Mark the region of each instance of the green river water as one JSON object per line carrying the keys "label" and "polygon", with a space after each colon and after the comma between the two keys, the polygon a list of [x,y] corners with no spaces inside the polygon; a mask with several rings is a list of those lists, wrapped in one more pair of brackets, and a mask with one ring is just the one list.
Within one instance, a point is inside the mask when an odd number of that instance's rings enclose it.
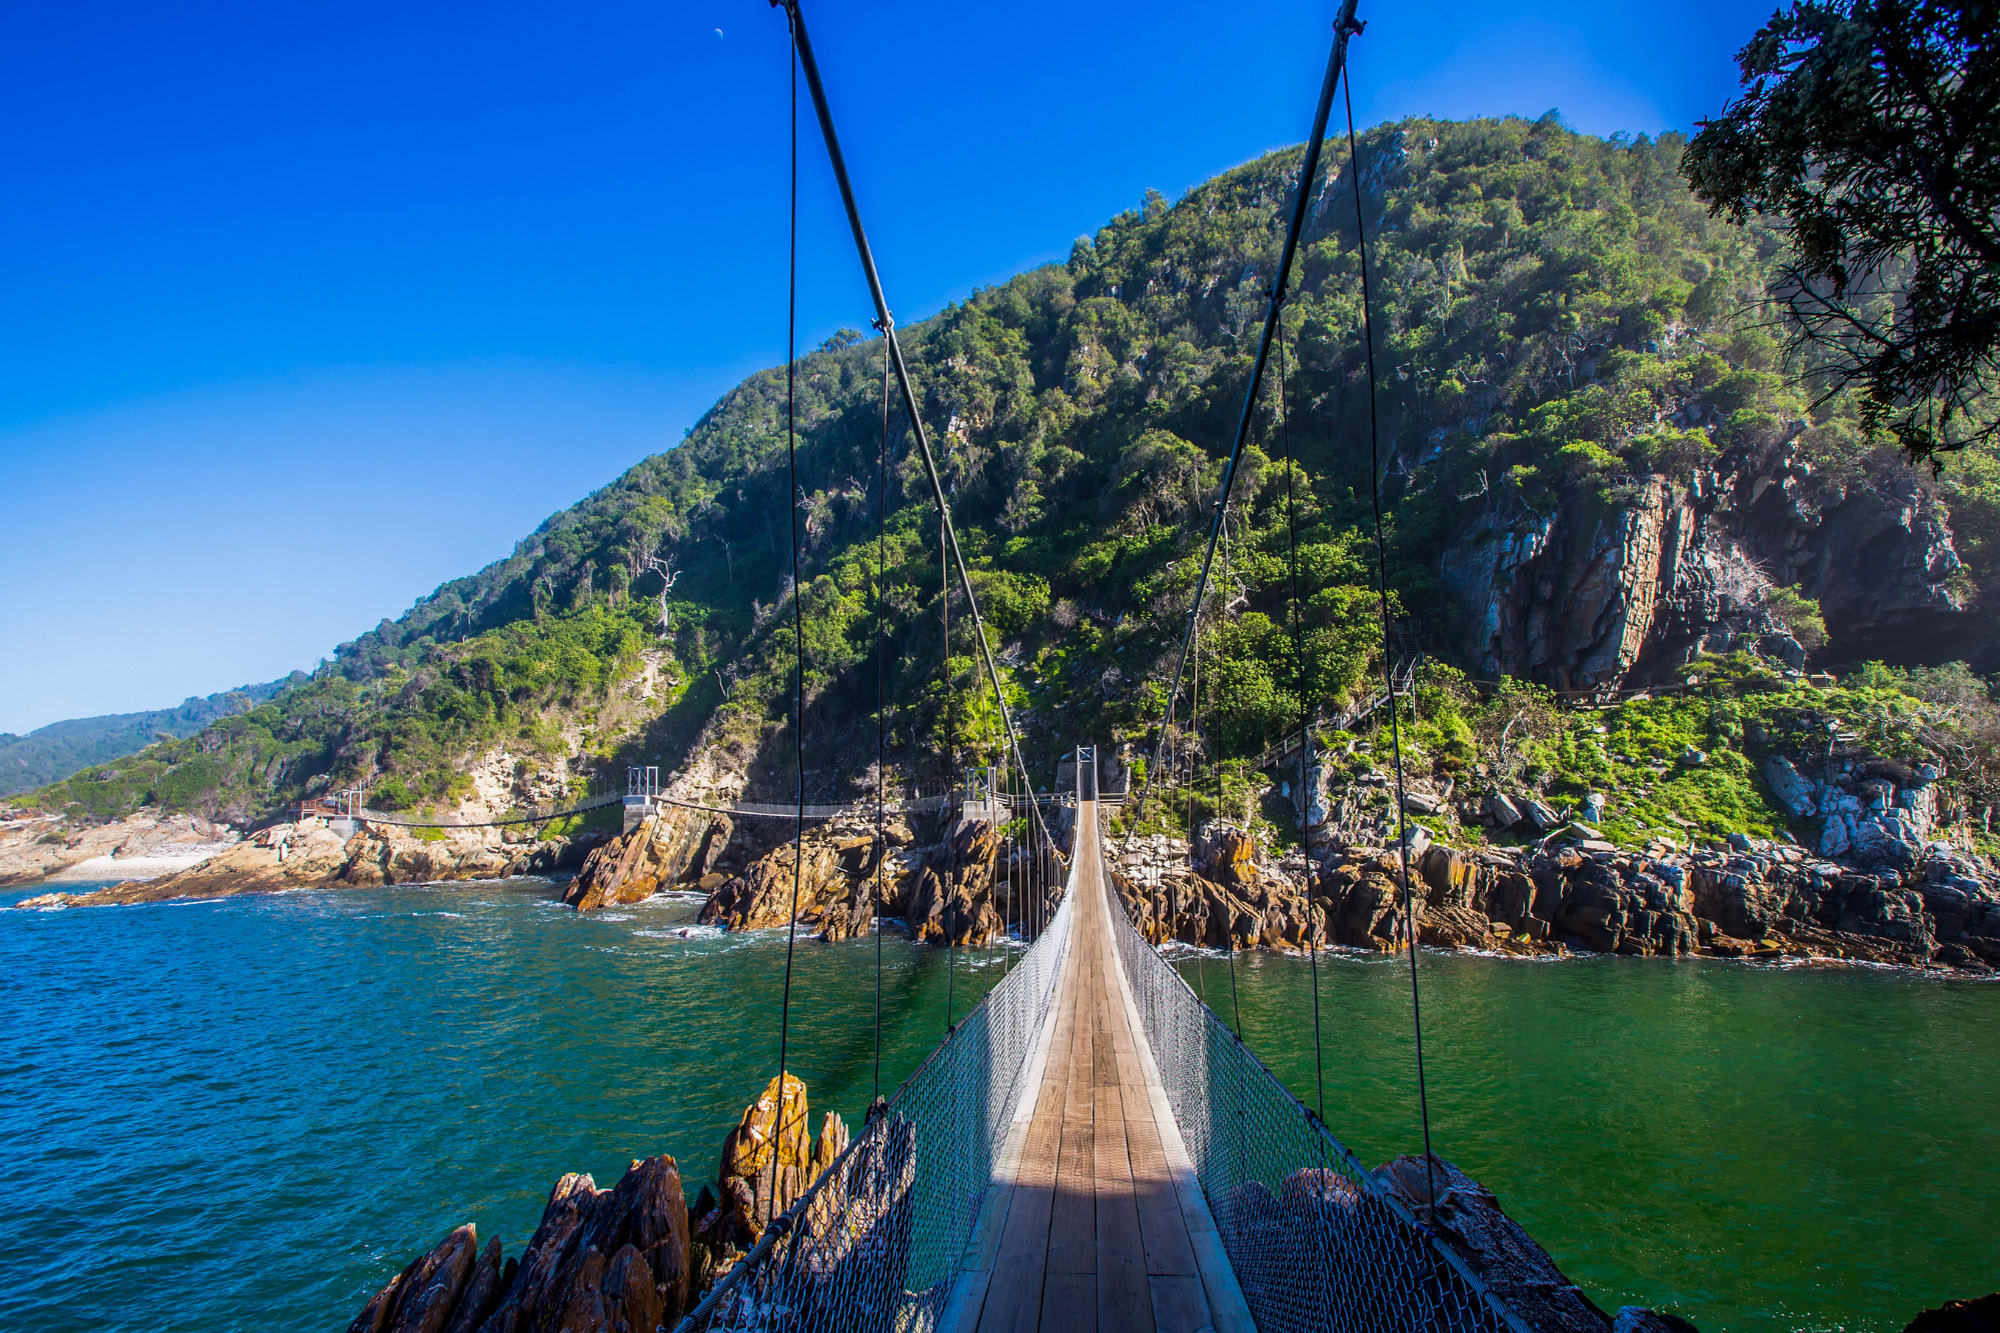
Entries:
{"label": "green river water", "polygon": [[[690,931],[695,901],[670,897],[582,919],[555,903],[551,884],[521,881],[276,896],[56,913],[0,913],[0,1242],[0,1328],[45,1331],[342,1328],[372,1290],[452,1225],[470,1220],[518,1254],[558,1173],[587,1169],[608,1185],[634,1156],[671,1151],[694,1183],[711,1175],[723,1133],[772,1072],[784,935]],[[2000,1286],[2000,988],[1883,972],[1591,958],[1545,963],[1424,954],[1422,965],[1435,1146],[1489,1186],[1601,1305],[1643,1302],[1677,1309],[1709,1330],[1896,1330],[1921,1307]],[[1370,1164],[1417,1145],[1406,972],[1397,962],[1344,954],[1320,964],[1328,1119]],[[858,1118],[874,1083],[875,945],[800,943],[794,995],[794,1069],[809,1081],[813,1105]],[[884,1085],[904,1077],[938,1039],[948,997],[959,1013],[1000,974],[997,955],[958,957],[886,941]],[[1304,960],[1241,957],[1235,970],[1246,1037],[1304,1097],[1313,1097],[1311,999]],[[1227,1016],[1227,960],[1180,960]]]}
{"label": "green river water", "polygon": [[[1600,1305],[1647,1304],[1680,1312],[1706,1330],[1899,1330],[1920,1308],[2000,1288],[2000,984],[1938,979],[1883,969],[1792,967],[1596,956],[1530,961],[1423,952],[1419,966],[1433,1149],[1481,1180]],[[1370,1166],[1420,1146],[1407,959],[1339,953],[1320,960],[1321,1045],[1327,1121]],[[1234,972],[1245,1039],[1309,1106],[1316,1097],[1310,966],[1304,959],[1238,956]],[[1233,1020],[1228,959],[1182,957],[1178,965],[1226,1020]]]}

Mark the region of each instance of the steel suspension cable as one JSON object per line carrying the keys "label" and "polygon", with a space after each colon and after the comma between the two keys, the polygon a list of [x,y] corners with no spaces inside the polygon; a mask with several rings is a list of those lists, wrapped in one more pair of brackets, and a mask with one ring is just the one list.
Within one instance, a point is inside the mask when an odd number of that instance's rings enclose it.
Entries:
{"label": "steel suspension cable", "polygon": [[[1027,770],[992,649],[986,638],[983,619],[951,517],[949,503],[922,418],[913,384],[866,235],[799,0],[770,0],[771,5],[785,10],[833,172],[877,317],[875,326],[882,329],[917,450],[939,512],[951,560],[973,626],[1013,762],[1025,779]],[[1047,829],[1038,798],[1034,801],[1035,821],[1046,837]],[[1346,12],[1351,14],[1354,0],[1347,0]]]}
{"label": "steel suspension cable", "polygon": [[[1216,788],[1215,809],[1211,824],[1220,825],[1225,799],[1224,785],[1225,769],[1220,722],[1211,708],[1210,727],[1214,742],[1214,752],[1211,765],[1214,771]],[[1232,913],[1227,933],[1229,974],[1233,1022],[1239,1042],[1242,1036],[1239,992],[1235,959],[1234,921]],[[1229,585],[1231,575],[1228,551],[1227,512],[1225,507],[1222,529],[1223,584],[1221,591],[1221,607],[1216,621],[1226,620],[1230,606]]]}
{"label": "steel suspension cable", "polygon": [[[1333,97],[1343,71],[1349,37],[1360,30],[1353,20],[1358,0],[1342,0],[1333,44],[1314,115],[1275,278],[1268,293],[1266,316],[1224,473],[1190,614],[1167,699],[1171,701],[1178,693],[1196,630],[1200,608],[1210,576],[1224,514],[1230,501],[1288,285],[1290,273],[1306,220]],[[1129,843],[1149,795],[1165,735],[1164,717],[1125,844]]]}
{"label": "steel suspension cable", "polygon": [[1299,707],[1300,751],[1298,794],[1301,812],[1300,825],[1309,930],[1313,933],[1309,945],[1315,1063],[1316,1112],[1324,1122],[1324,1088],[1319,979],[1316,959],[1322,942],[1320,919],[1314,917],[1311,892],[1313,873],[1311,830],[1312,789],[1308,781],[1308,762],[1312,741],[1309,725],[1309,702],[1304,639],[1304,606],[1301,598],[1298,555],[1298,530],[1294,490],[1296,467],[1289,428],[1288,391],[1288,361],[1282,336],[1279,343],[1278,395],[1281,438],[1286,480],[1285,496],[1290,582],[1289,604],[1295,663],[1295,689]]}
{"label": "steel suspension cable", "polygon": [[[1193,875],[1196,861],[1196,807],[1199,796],[1200,728],[1200,645],[1197,637],[1194,647],[1187,728],[1182,747],[1187,756],[1187,814],[1189,870]],[[1198,998],[1205,1004],[1205,956],[1210,946],[1205,937],[1196,955],[1197,985]],[[1205,903],[1204,924],[1206,928],[1207,907]],[[1225,938],[1229,928],[1225,923]]]}
{"label": "steel suspension cable", "polygon": [[[798,181],[797,86],[798,82],[797,33],[794,28],[788,60],[788,82],[790,90],[789,223],[787,325],[786,419],[788,496],[787,506],[790,541],[795,674],[793,721],[797,811],[793,843],[794,867],[782,1000],[777,1103],[774,1113],[774,1155],[783,1137],[788,1046],[788,1025],[796,939],[797,909],[802,877],[802,842],[805,814],[805,772],[803,762],[803,645],[798,522],[799,493],[797,477],[795,400],[796,376]],[[775,1216],[777,1193],[775,1174],[766,1223]]]}
{"label": "steel suspension cable", "polygon": [[1379,431],[1376,398],[1376,378],[1372,339],[1372,295],[1357,139],[1354,131],[1350,79],[1342,79],[1352,173],[1362,289],[1363,330],[1369,388],[1370,483],[1374,537],[1378,560],[1378,591],[1394,770],[1396,783],[1396,815],[1406,935],[1408,944],[1416,1078],[1431,1217],[1435,1222],[1437,1201],[1422,1038],[1418,972],[1418,930],[1411,892],[1410,857],[1404,771],[1392,653],[1386,550],[1380,491]]}
{"label": "steel suspension cable", "polygon": [[882,889],[886,863],[887,845],[885,827],[886,707],[887,645],[884,614],[886,574],[886,524],[890,415],[889,392],[889,364],[885,339],[881,390],[881,431],[878,455],[878,522],[875,597],[875,627],[877,658],[876,838],[873,907],[875,943],[875,977],[873,1099],[881,1098],[883,964]]}
{"label": "steel suspension cable", "polygon": [[[943,632],[943,648],[941,668],[944,691],[944,733],[947,775],[947,797],[945,805],[947,874],[943,879],[944,905],[949,908],[956,879],[958,820],[951,804],[957,795],[958,776],[951,668],[950,587],[946,545],[947,521],[941,513],[940,538],[941,608]],[[941,912],[947,940],[948,976],[945,1033],[952,1031],[955,979],[956,935]]]}

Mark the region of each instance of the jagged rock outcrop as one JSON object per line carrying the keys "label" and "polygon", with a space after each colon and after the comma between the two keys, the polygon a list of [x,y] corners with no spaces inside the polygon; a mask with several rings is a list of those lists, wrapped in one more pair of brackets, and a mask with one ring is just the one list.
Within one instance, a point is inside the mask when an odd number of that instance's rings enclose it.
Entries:
{"label": "jagged rock outcrop", "polygon": [[[807,1130],[808,1094],[803,1080],[787,1075],[772,1080],[724,1141],[715,1185],[689,1208],[676,1159],[661,1155],[634,1162],[614,1188],[601,1191],[587,1174],[566,1174],[555,1183],[538,1228],[519,1259],[506,1259],[496,1238],[481,1256],[474,1226],[460,1226],[390,1281],[364,1306],[348,1333],[647,1333],[672,1326],[752,1246],[773,1217],[786,1214],[849,1148],[849,1133],[839,1114],[828,1112],[816,1140]],[[915,1145],[907,1123],[892,1124],[849,1160],[848,1170],[825,1183],[812,1205],[815,1234],[840,1233],[841,1240],[816,1249],[810,1277],[837,1282],[853,1260],[872,1260],[877,1282],[896,1284],[908,1253]]]}
{"label": "jagged rock outcrop", "polygon": [[830,834],[816,830],[814,835],[802,839],[796,848],[788,843],[755,862],[741,875],[733,877],[715,889],[701,911],[700,920],[734,930],[767,928],[789,923],[795,891],[799,921],[816,925],[833,906],[846,904],[850,896],[849,876],[844,872],[841,853]]}
{"label": "jagged rock outcrop", "polygon": [[638,827],[593,850],[564,892],[563,902],[580,910],[594,910],[613,905],[640,901],[692,873],[696,876],[706,873],[729,843],[735,827],[727,815],[662,804],[655,813],[647,815]]}
{"label": "jagged rock outcrop", "polygon": [[979,948],[1006,931],[1006,922],[992,900],[1000,838],[993,825],[979,821],[960,824],[945,840],[925,852],[922,867],[907,895],[899,903],[901,913],[915,939],[934,944]]}
{"label": "jagged rock outcrop", "polygon": [[349,1328],[349,1333],[597,1333],[646,1333],[679,1320],[691,1298],[689,1216],[675,1159],[662,1156],[634,1162],[613,1190],[598,1190],[589,1174],[568,1174],[556,1182],[538,1228],[519,1261],[504,1260],[497,1238],[480,1257],[474,1226],[460,1226],[373,1296]]}
{"label": "jagged rock outcrop", "polygon": [[1544,1249],[1505,1212],[1493,1194],[1444,1158],[1402,1155],[1372,1172],[1386,1191],[1412,1211],[1529,1326],[1544,1333],[1695,1333],[1694,1325],[1676,1316],[1640,1307],[1624,1307],[1609,1317],[1564,1275]]}
{"label": "jagged rock outcrop", "polygon": [[1922,1311],[1906,1327],[1903,1333],[2000,1333],[2000,1291],[1976,1299],[1947,1301],[1943,1306]]}
{"label": "jagged rock outcrop", "polygon": [[780,1078],[774,1077],[759,1098],[747,1107],[739,1124],[725,1139],[718,1168],[717,1187],[727,1196],[731,1179],[740,1180],[748,1188],[751,1219],[767,1219],[787,1211],[849,1143],[846,1125],[836,1113],[827,1112],[817,1141],[811,1134],[808,1091],[804,1081],[786,1073],[780,1095]]}
{"label": "jagged rock outcrop", "polygon": [[[1869,869],[1815,857],[1796,845],[1735,836],[1730,850],[1685,852],[1659,843],[1641,854],[1581,836],[1520,850],[1431,847],[1412,861],[1418,937],[1425,945],[1530,954],[1572,949],[1645,956],[1814,957],[1981,971],[2000,967],[2000,875],[1935,844],[1911,861]],[[1342,846],[1319,851],[1309,873],[1297,856],[1273,866],[1238,861],[1224,873],[1197,855],[1193,870],[1171,856],[1167,839],[1139,839],[1113,861],[1112,880],[1130,916],[1150,941],[1295,951],[1314,941],[1375,950],[1396,950],[1408,940],[1395,851]],[[1232,891],[1208,876],[1247,877],[1253,886]]]}
{"label": "jagged rock outcrop", "polygon": [[[1804,658],[1771,624],[1753,624],[1744,581],[1798,587],[1822,606],[1834,660],[1885,657],[1896,662],[1963,653],[1958,637],[1968,620],[1962,572],[1946,513],[1923,478],[1893,459],[1865,460],[1841,471],[1817,470],[1795,437],[1732,451],[1684,483],[1649,476],[1609,507],[1573,497],[1551,514],[1497,510],[1443,556],[1442,579],[1464,615],[1464,655],[1481,676],[1513,675],[1573,689],[1604,688],[1628,679],[1664,678],[1704,647],[1721,648],[1733,634],[1768,639],[1769,656]],[[1679,425],[1713,425],[1706,408],[1690,403]]]}

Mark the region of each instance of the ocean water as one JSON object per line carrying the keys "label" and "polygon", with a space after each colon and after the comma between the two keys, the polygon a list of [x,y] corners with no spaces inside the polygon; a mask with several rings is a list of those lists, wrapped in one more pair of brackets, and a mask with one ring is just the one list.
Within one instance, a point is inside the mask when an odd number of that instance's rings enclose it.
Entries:
{"label": "ocean water", "polygon": [[[57,913],[0,913],[0,1287],[0,1329],[337,1329],[407,1260],[465,1220],[519,1253],[558,1174],[586,1169],[606,1186],[638,1155],[673,1152],[693,1189],[712,1175],[722,1137],[774,1070],[784,934],[691,931],[696,900],[672,897],[578,918],[538,880],[289,895]],[[1679,1309],[1708,1330],[1897,1330],[1919,1307],[2000,1287],[2000,988],[1896,973],[1597,958],[1541,963],[1424,954],[1421,967],[1435,1147],[1486,1183],[1602,1305],[1643,1302]],[[1327,1117],[1370,1165],[1418,1145],[1406,971],[1395,961],[1336,954],[1319,968]],[[813,1105],[858,1120],[874,1085],[875,944],[800,940],[794,972],[792,1070],[808,1080]],[[920,950],[891,935],[884,946],[884,1088],[914,1069],[944,1028],[1000,975],[1000,957]],[[1247,1040],[1310,1102],[1314,1077],[1309,968],[1299,959],[1239,957],[1233,1005],[1226,959],[1185,957],[1180,965],[1226,1017],[1240,1008]]]}
{"label": "ocean water", "polygon": [[[290,894],[139,907],[0,914],[0,1198],[0,1330],[203,1330],[343,1329],[372,1291],[453,1226],[469,1220],[518,1255],[560,1173],[584,1169],[608,1187],[636,1156],[675,1154],[691,1195],[714,1174],[722,1139],[775,1071],[785,932],[730,935],[692,926],[699,897],[666,898],[581,917],[556,902],[554,885],[530,881]],[[789,1068],[808,1083],[815,1134],[826,1108],[858,1125],[875,1086],[875,949],[872,939],[832,945],[798,941]],[[1001,975],[1000,954],[949,954],[885,938],[883,1089],[892,1090],[941,1037],[949,997],[959,1015]]]}

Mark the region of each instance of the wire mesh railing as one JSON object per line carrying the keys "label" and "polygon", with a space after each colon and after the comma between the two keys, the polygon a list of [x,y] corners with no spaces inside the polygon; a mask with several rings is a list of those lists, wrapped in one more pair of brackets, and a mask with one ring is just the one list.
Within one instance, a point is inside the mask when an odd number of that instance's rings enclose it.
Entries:
{"label": "wire mesh railing", "polygon": [[1530,1327],[1418,1221],[1198,997],[1176,970],[1139,934],[1107,884],[1116,949],[1170,1106],[1252,1317],[1261,1333],[1301,1331],[1463,1330],[1481,1333],[1530,1333]]}
{"label": "wire mesh railing", "polygon": [[771,1330],[799,1333],[920,1333],[936,1328],[993,1179],[993,1165],[1024,1089],[1027,1060],[1047,1016],[1070,935],[1075,861],[1059,906],[1031,947],[888,1100],[876,1106],[849,1147],[677,1326],[676,1333]]}

